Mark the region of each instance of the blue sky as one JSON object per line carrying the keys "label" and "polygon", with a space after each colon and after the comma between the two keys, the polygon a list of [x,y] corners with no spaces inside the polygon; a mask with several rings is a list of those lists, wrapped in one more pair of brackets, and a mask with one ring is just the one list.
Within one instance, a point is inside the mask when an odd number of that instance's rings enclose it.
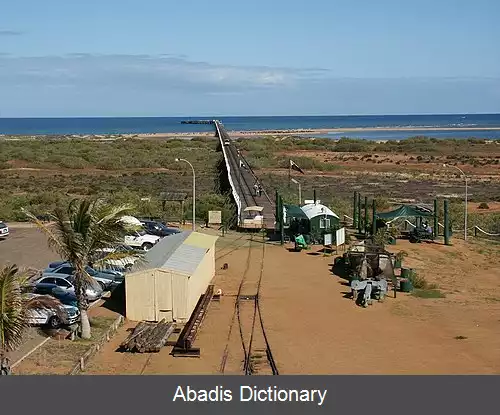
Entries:
{"label": "blue sky", "polygon": [[311,0],[307,1],[255,0],[244,2],[229,0],[142,1],[94,0],[71,2],[64,0],[20,0],[5,3],[0,14],[0,116],[164,116],[218,114],[225,115],[302,115],[500,112],[500,24],[500,2],[496,0],[411,0]]}

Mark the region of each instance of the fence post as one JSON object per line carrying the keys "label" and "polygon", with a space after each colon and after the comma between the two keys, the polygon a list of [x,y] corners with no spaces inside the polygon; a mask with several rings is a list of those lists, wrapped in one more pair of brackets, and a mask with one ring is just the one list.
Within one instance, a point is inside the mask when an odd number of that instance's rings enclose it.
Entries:
{"label": "fence post", "polygon": [[368,214],[368,198],[369,197],[365,196],[364,201],[364,226],[363,233],[365,236],[366,238],[367,232]]}
{"label": "fence post", "polygon": [[358,202],[358,192],[356,191],[354,192],[353,209],[353,227],[356,229],[358,225],[358,221],[357,216],[358,210],[357,206]]}
{"label": "fence post", "polygon": [[358,193],[358,199],[357,203],[358,207],[358,215],[357,213],[358,219],[358,233],[360,234],[362,230],[361,212],[361,195],[362,194]]}
{"label": "fence post", "polygon": [[450,238],[449,219],[449,210],[448,212],[449,206],[449,202],[448,200],[444,200],[444,237],[445,245],[451,245],[450,242]]}
{"label": "fence post", "polygon": [[372,204],[372,235],[375,236],[377,228],[376,227],[376,200],[374,197]]}
{"label": "fence post", "polygon": [[434,230],[434,237],[436,238],[439,236],[438,227],[439,218],[438,217],[439,214],[438,209],[438,200],[436,199],[434,199],[434,222],[433,226]]}
{"label": "fence post", "polygon": [[283,203],[282,198],[283,197],[279,196],[280,204],[279,202],[280,210],[280,242],[282,246],[284,243],[284,226],[283,207]]}

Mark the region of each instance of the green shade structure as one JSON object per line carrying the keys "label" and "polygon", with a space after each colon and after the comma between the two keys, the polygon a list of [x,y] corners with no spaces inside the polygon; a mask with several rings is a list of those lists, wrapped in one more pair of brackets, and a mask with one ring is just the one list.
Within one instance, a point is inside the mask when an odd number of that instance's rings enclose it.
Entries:
{"label": "green shade structure", "polygon": [[376,217],[385,221],[392,221],[399,218],[412,217],[420,218],[425,217],[429,218],[433,216],[433,212],[415,205],[403,205],[398,208],[394,210],[389,212],[377,213]]}

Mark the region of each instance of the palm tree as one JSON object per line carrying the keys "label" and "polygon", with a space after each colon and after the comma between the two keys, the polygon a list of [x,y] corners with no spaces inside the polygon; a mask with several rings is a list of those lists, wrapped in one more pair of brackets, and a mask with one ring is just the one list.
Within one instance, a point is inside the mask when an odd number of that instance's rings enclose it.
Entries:
{"label": "palm tree", "polygon": [[92,280],[85,270],[90,260],[94,257],[97,250],[102,249],[123,241],[123,236],[128,226],[119,219],[130,213],[131,207],[127,205],[113,206],[101,200],[82,199],[84,200],[73,199],[69,204],[67,209],[57,208],[49,215],[53,225],[49,226],[43,223],[32,214],[25,210],[25,214],[44,232],[48,239],[49,246],[63,258],[72,264],[75,269],[75,292],[80,313],[81,337],[88,340],[91,336],[91,329],[87,312],[88,306],[85,290]]}
{"label": "palm tree", "polygon": [[29,327],[29,311],[35,309],[53,309],[59,314],[61,310],[61,303],[54,298],[47,296],[38,296],[34,297],[27,294],[29,285],[28,280],[25,276],[18,273],[18,269],[16,265],[6,266],[0,270],[0,375],[10,374],[10,363],[5,353],[14,350],[22,344],[24,331]]}

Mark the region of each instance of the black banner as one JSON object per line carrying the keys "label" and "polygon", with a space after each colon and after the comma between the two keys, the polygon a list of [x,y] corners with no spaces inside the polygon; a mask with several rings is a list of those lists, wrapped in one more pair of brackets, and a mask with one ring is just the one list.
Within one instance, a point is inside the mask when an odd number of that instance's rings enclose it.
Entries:
{"label": "black banner", "polygon": [[286,414],[319,413],[338,414],[429,415],[498,413],[496,394],[500,388],[500,377],[496,376],[283,376],[277,377],[227,376],[116,376],[5,376],[0,378],[0,405],[4,414],[39,414],[100,413],[127,415],[167,414],[173,411],[177,414]]}

